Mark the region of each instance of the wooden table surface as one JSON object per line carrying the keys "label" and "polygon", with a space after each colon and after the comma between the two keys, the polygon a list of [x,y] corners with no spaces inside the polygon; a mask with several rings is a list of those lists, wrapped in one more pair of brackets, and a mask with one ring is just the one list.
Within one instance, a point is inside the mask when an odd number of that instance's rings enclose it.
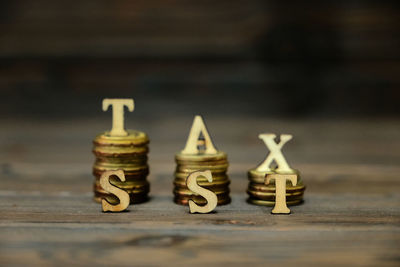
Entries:
{"label": "wooden table surface", "polygon": [[[232,181],[231,188],[233,201],[230,205],[218,207],[214,214],[190,215],[187,208],[172,203],[172,174],[174,170],[174,153],[183,148],[191,123],[192,117],[171,118],[129,119],[127,123],[133,128],[146,131],[150,135],[151,198],[149,202],[129,207],[129,212],[110,214],[101,213],[101,206],[92,200],[92,182],[91,169],[94,157],[91,153],[91,142],[95,135],[110,127],[108,115],[100,118],[50,121],[28,120],[2,120],[0,135],[0,265],[14,266],[29,265],[51,266],[56,265],[119,265],[134,266],[177,265],[212,266],[225,264],[235,266],[286,265],[315,266],[327,265],[362,266],[400,266],[400,120],[285,120],[239,117],[205,117],[210,132],[218,148],[227,152],[230,160],[229,174]],[[261,132],[291,133],[295,138],[284,146],[283,151],[292,167],[300,170],[307,188],[303,205],[292,207],[292,215],[270,215],[271,208],[246,204],[247,170],[261,162],[267,153],[266,147],[257,136]]]}

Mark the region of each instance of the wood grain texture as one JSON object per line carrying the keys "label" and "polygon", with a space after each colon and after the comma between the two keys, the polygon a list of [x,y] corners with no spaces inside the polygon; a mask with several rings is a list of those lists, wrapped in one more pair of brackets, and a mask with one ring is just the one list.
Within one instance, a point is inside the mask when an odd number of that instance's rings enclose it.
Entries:
{"label": "wood grain texture", "polygon": [[[94,158],[91,154],[91,139],[109,126],[109,121],[86,120],[43,122],[1,121],[0,144],[0,265],[39,265],[43,266],[66,265],[104,265],[139,266],[172,265],[215,266],[225,264],[240,266],[247,264],[258,266],[294,265],[303,266],[340,265],[367,266],[398,266],[400,262],[400,178],[400,158],[399,121],[297,121],[245,118],[206,118],[210,133],[219,149],[227,152],[231,163],[228,173],[231,179],[232,204],[216,208],[216,213],[190,215],[187,208],[173,203],[172,185],[175,153],[183,148],[192,118],[188,117],[135,121],[136,128],[150,135],[151,198],[149,202],[129,207],[129,212],[114,214],[102,214],[100,205],[93,201],[91,168]],[[247,184],[246,171],[265,159],[265,145],[256,136],[266,130],[279,133],[292,132],[295,138],[285,146],[284,153],[290,165],[300,170],[306,187],[304,205],[290,207],[292,215],[270,215],[271,208],[247,204],[245,191]],[[225,131],[234,126],[236,131]]]}

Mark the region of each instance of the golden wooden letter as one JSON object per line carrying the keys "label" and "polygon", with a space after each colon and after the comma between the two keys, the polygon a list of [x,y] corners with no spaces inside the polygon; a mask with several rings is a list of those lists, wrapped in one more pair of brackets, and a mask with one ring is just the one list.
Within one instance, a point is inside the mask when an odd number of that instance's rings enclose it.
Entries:
{"label": "golden wooden letter", "polygon": [[110,176],[114,175],[117,176],[123,183],[125,180],[125,176],[123,170],[118,170],[116,171],[107,171],[103,173],[102,174],[100,180],[100,184],[103,189],[108,192],[113,194],[119,198],[120,202],[120,203],[116,205],[112,205],[109,203],[104,199],[102,199],[102,206],[103,212],[110,211],[115,212],[119,212],[124,210],[129,206],[130,200],[129,194],[125,191],[111,184],[110,184],[109,180]]}
{"label": "golden wooden letter", "polygon": [[203,134],[204,139],[205,153],[208,154],[216,154],[217,152],[216,148],[215,148],[205,125],[201,116],[197,115],[194,119],[187,142],[185,148],[180,152],[183,154],[197,154],[199,153],[198,146],[198,141],[201,133],[202,134]]}
{"label": "golden wooden letter", "polygon": [[112,126],[112,130],[110,131],[110,135],[113,136],[126,136],[129,134],[125,131],[124,124],[124,106],[128,107],[128,110],[132,112],[134,109],[134,103],[133,99],[104,99],[103,102],[103,111],[107,111],[108,108],[111,104],[112,108],[113,115]]}
{"label": "golden wooden letter", "polygon": [[275,170],[277,172],[290,172],[292,171],[281,151],[282,148],[285,143],[292,139],[292,135],[284,134],[280,135],[280,141],[278,145],[275,141],[276,135],[274,134],[260,134],[258,138],[262,139],[270,151],[270,152],[266,158],[263,163],[262,163],[257,167],[257,171],[263,172],[267,172],[272,170],[270,166],[275,159],[277,166]]}
{"label": "golden wooden letter", "polygon": [[287,206],[286,201],[286,181],[289,180],[293,185],[294,187],[297,183],[297,175],[295,174],[268,174],[266,177],[265,184],[269,184],[274,178],[275,182],[275,206],[272,211],[273,214],[290,214],[290,210]]}
{"label": "golden wooden letter", "polygon": [[210,170],[206,170],[208,171],[199,171],[191,173],[188,177],[186,181],[187,187],[192,191],[200,195],[206,199],[207,200],[207,204],[203,206],[198,206],[193,200],[189,200],[189,203],[190,213],[208,213],[214,210],[217,205],[217,201],[218,201],[217,197],[215,193],[207,189],[200,187],[197,183],[197,177],[202,176],[203,176],[210,182],[212,182],[212,175]]}

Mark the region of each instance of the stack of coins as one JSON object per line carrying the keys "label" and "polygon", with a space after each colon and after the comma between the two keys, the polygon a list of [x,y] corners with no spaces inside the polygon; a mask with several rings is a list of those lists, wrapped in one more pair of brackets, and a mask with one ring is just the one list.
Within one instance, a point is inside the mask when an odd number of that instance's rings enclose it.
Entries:
{"label": "stack of coins", "polygon": [[218,150],[216,154],[207,154],[203,153],[195,154],[184,154],[180,153],[176,154],[175,158],[177,165],[175,173],[174,185],[174,189],[173,191],[175,196],[174,200],[176,204],[187,205],[190,199],[199,205],[204,205],[208,202],[201,196],[196,194],[187,188],[186,180],[190,173],[197,171],[211,170],[213,181],[209,183],[205,177],[198,177],[197,181],[198,185],[212,191],[217,195],[218,201],[218,205],[222,205],[230,203],[231,200],[229,194],[230,192],[229,187],[230,181],[226,173],[229,165],[226,153]]}
{"label": "stack of coins", "polygon": [[[248,184],[247,194],[249,195],[248,202],[252,204],[268,206],[275,206],[275,182],[273,179],[270,184],[266,185],[265,182],[265,176],[268,174],[277,173],[273,171],[267,172],[261,172],[254,169],[248,171],[249,186]],[[294,187],[289,180],[286,184],[286,197],[287,205],[295,205],[303,203],[303,197],[305,189],[305,186],[302,181],[299,172],[294,170],[293,173],[298,174],[298,182]]]}
{"label": "stack of coins", "polygon": [[100,178],[103,172],[113,170],[123,170],[125,175],[126,181],[122,182],[116,177],[110,177],[109,183],[125,191],[130,195],[130,204],[143,202],[147,200],[150,187],[149,182],[145,179],[149,173],[149,168],[147,162],[147,154],[149,150],[148,146],[149,140],[146,134],[142,132],[132,130],[128,130],[128,136],[111,136],[108,132],[98,135],[94,140],[93,154],[97,157],[93,169],[93,173],[95,177],[94,188],[94,200],[100,203],[102,198],[106,199],[111,204],[118,204],[119,200],[115,195],[108,193],[101,188],[100,183]]}

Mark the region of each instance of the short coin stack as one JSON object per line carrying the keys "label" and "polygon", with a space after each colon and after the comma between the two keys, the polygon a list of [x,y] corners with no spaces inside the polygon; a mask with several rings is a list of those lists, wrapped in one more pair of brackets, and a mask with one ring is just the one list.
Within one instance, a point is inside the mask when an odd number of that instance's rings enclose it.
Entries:
{"label": "short coin stack", "polygon": [[230,203],[231,200],[229,194],[230,192],[229,187],[230,181],[226,173],[229,164],[228,162],[226,153],[219,151],[215,154],[207,154],[203,153],[193,154],[184,154],[180,153],[176,154],[175,158],[177,165],[175,173],[174,186],[174,193],[175,197],[174,199],[175,203],[183,205],[188,205],[188,202],[191,198],[197,205],[204,205],[208,202],[201,196],[196,194],[187,188],[186,179],[190,173],[197,171],[211,170],[213,181],[209,183],[205,177],[198,177],[197,181],[198,185],[212,191],[217,195],[218,201],[218,205],[222,205]]}
{"label": "short coin stack", "polygon": [[146,134],[142,132],[132,130],[128,130],[128,136],[111,136],[108,132],[98,135],[94,140],[93,154],[97,157],[93,169],[93,173],[95,177],[94,190],[94,200],[100,203],[102,198],[106,199],[111,204],[115,204],[119,203],[119,199],[115,195],[108,193],[102,189],[99,182],[102,173],[106,171],[115,170],[123,170],[125,175],[126,181],[122,182],[116,177],[110,177],[110,183],[119,188],[126,191],[129,195],[131,204],[143,202],[147,200],[150,187],[149,183],[146,179],[149,172],[149,168],[147,164],[147,154],[149,150],[148,146],[149,140]]}
{"label": "short coin stack", "polygon": [[[265,182],[265,176],[268,174],[277,173],[273,171],[265,172],[257,171],[256,169],[252,169],[248,171],[248,175],[249,183],[247,191],[248,195],[249,195],[248,202],[252,204],[268,206],[275,206],[275,182],[273,179],[270,184],[266,185]],[[286,187],[286,197],[287,205],[294,205],[299,204],[303,202],[303,197],[305,189],[305,186],[302,181],[299,172],[295,170],[292,172],[298,175],[298,181],[296,186],[294,186],[287,180]]]}

